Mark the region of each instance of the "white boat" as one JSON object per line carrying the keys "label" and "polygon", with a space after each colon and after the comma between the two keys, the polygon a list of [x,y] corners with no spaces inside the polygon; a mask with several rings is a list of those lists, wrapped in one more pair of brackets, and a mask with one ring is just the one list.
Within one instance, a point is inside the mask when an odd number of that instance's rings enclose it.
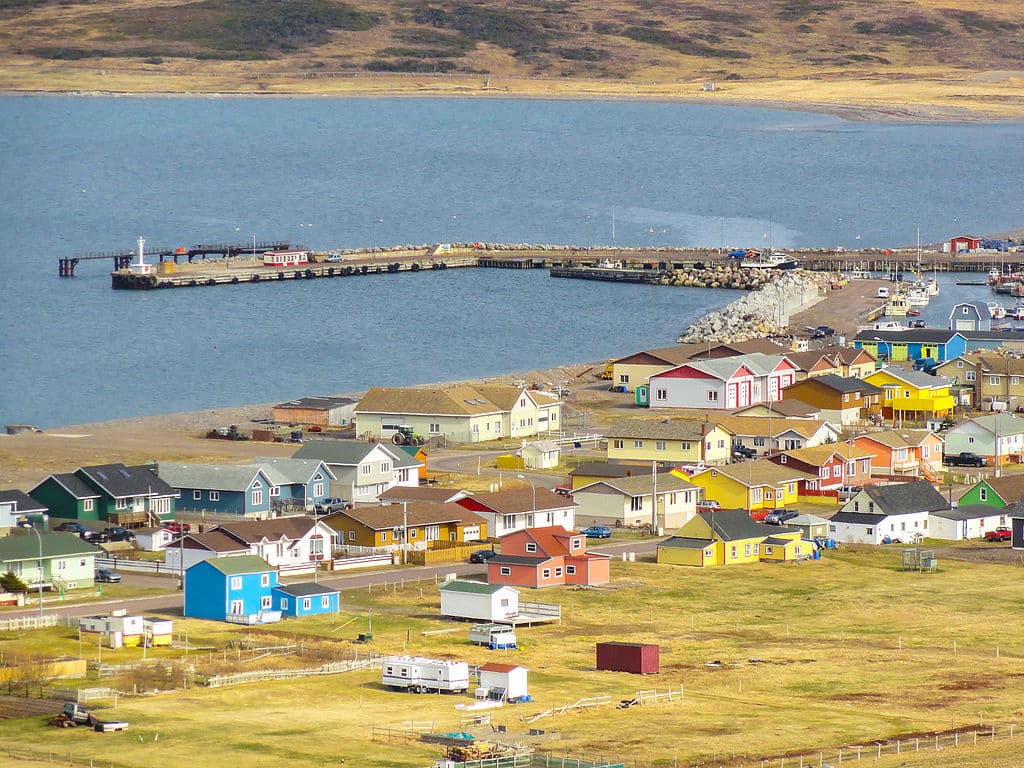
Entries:
{"label": "white boat", "polygon": [[785,253],[777,251],[773,251],[751,258],[744,258],[739,265],[744,268],[761,269],[794,269],[799,265],[799,261],[795,258]]}
{"label": "white boat", "polygon": [[926,285],[922,282],[918,282],[908,288],[905,296],[910,307],[920,307],[927,306],[930,300],[930,296]]}
{"label": "white boat", "polygon": [[850,274],[850,279],[871,279],[872,277],[871,273],[866,270],[853,270]]}
{"label": "white boat", "polygon": [[987,302],[987,305],[991,313],[992,319],[1004,319],[1007,315],[1007,311],[1005,307],[995,302]]}

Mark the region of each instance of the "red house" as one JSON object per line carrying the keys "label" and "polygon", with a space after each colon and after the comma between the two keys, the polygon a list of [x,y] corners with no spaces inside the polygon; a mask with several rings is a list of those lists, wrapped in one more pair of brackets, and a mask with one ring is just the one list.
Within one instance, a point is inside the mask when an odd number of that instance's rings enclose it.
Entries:
{"label": "red house", "polygon": [[489,583],[537,588],[562,585],[593,585],[609,583],[610,578],[610,556],[586,552],[586,536],[577,532],[570,532],[559,526],[518,530],[501,538],[501,553],[487,560]]}
{"label": "red house", "polygon": [[951,254],[974,251],[980,249],[980,238],[969,236],[959,236],[949,239],[948,250]]}

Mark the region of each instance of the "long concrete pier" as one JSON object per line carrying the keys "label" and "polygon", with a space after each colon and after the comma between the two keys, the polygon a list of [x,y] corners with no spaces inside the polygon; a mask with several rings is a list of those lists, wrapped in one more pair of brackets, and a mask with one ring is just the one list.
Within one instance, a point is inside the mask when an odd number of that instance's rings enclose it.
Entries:
{"label": "long concrete pier", "polygon": [[[554,276],[594,279],[594,271],[585,268],[602,265],[602,279],[635,282],[656,282],[656,276],[676,270],[708,268],[738,263],[716,249],[690,248],[630,248],[514,245],[496,244],[462,244],[438,253],[437,247],[381,248],[345,252],[330,262],[326,254],[313,254],[311,263],[297,266],[265,266],[260,260],[242,256],[184,264],[158,263],[154,274],[136,274],[128,267],[111,272],[113,289],[150,289],[223,285],[337,277],[348,277],[457,268],[551,269]],[[845,272],[853,270],[886,271],[908,271],[920,264],[922,271],[986,272],[993,268],[1015,268],[1024,262],[1024,253],[949,254],[909,249],[901,251],[877,251],[790,250],[804,268],[819,271]]]}

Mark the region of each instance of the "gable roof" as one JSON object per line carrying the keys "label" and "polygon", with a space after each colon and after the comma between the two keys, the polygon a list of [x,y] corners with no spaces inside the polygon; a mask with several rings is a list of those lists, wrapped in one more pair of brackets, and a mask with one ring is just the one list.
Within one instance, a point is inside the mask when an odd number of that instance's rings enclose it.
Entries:
{"label": "gable roof", "polygon": [[707,422],[690,419],[676,419],[663,418],[659,419],[632,419],[614,423],[604,430],[605,437],[630,439],[637,438],[682,440],[699,442],[707,431],[711,431],[717,425],[713,422]]}
{"label": "gable roof", "polygon": [[[867,394],[879,394],[884,391],[877,386],[864,380],[853,377],[845,377],[834,374],[825,374],[825,375],[809,378],[791,385],[783,390],[784,394],[790,389],[810,385],[816,385],[823,386],[843,394],[861,392]],[[929,376],[933,383],[936,378]]]}
{"label": "gable roof", "polygon": [[111,464],[82,467],[76,470],[75,474],[100,488],[112,498],[121,498],[137,496],[172,496],[176,491],[154,473],[149,465],[128,467],[120,463]]}
{"label": "gable roof", "polygon": [[188,464],[182,463],[160,462],[157,466],[158,477],[174,488],[207,489],[235,492],[245,492],[250,488],[254,480],[260,475],[269,486],[274,484],[262,469],[255,465]]}
{"label": "gable roof", "polygon": [[102,554],[100,549],[80,538],[77,534],[62,532],[40,532],[39,538],[26,531],[22,534],[11,535],[0,538],[0,561],[38,560],[41,545],[44,559],[73,555]]}
{"label": "gable roof", "polygon": [[889,515],[906,514],[935,511],[949,508],[949,502],[926,480],[918,480],[906,483],[868,485],[863,492],[882,510]]}
{"label": "gable roof", "polygon": [[258,555],[239,555],[237,556],[213,558],[200,561],[190,566],[187,570],[206,564],[226,575],[239,575],[272,572],[277,570]]}
{"label": "gable roof", "polygon": [[373,530],[386,530],[405,525],[412,527],[449,523],[481,524],[487,521],[475,513],[455,502],[436,503],[426,502],[416,502],[408,504],[393,504],[377,506],[357,506],[352,509],[339,511],[326,516],[325,520],[351,519]]}

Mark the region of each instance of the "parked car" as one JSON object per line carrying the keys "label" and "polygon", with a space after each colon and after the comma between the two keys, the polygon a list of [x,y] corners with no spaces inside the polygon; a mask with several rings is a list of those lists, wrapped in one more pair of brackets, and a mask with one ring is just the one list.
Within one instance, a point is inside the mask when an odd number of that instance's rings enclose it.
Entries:
{"label": "parked car", "polygon": [[786,521],[796,517],[800,514],[793,510],[777,509],[768,513],[763,520],[764,523],[775,525],[781,525]]}
{"label": "parked car", "polygon": [[469,562],[478,564],[483,563],[495,556],[497,554],[495,550],[491,549],[480,549],[482,550],[477,550],[472,553],[469,558]]}
{"label": "parked car", "polygon": [[112,526],[103,529],[102,533],[107,536],[108,540],[114,542],[122,541],[127,542],[134,542],[136,536],[131,531],[121,526]]}
{"label": "parked car", "polygon": [[121,575],[113,570],[105,568],[98,568],[95,573],[95,581],[105,583],[121,583]]}
{"label": "parked car", "polygon": [[348,503],[346,500],[338,497],[329,497],[318,503],[314,503],[314,514],[319,515],[323,515],[330,514],[336,511],[345,509]]}
{"label": "parked car", "polygon": [[998,528],[984,532],[984,539],[987,541],[996,541],[1001,542],[1010,541],[1012,537],[1012,533],[1010,527],[996,527]]}
{"label": "parked car", "polygon": [[595,525],[581,530],[580,532],[589,538],[611,538],[611,530],[608,526],[602,525]]}

